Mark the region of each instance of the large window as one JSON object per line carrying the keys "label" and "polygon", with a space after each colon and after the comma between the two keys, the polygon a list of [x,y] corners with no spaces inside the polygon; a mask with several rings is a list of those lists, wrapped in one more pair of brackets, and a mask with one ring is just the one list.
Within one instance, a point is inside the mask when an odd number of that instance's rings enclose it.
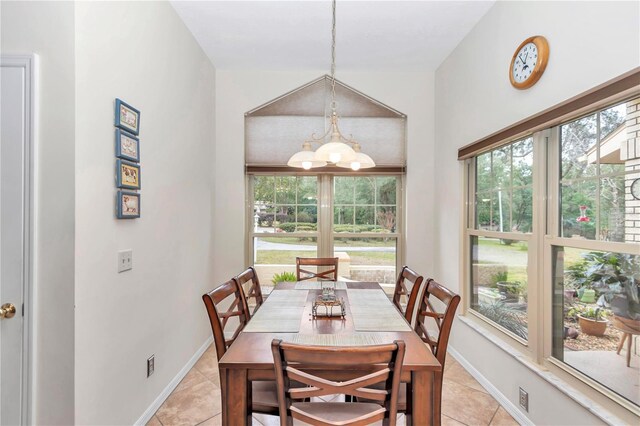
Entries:
{"label": "large window", "polygon": [[640,332],[640,202],[631,192],[631,186],[640,176],[640,98],[609,106],[474,156],[467,164],[468,191],[467,240],[469,260],[465,262],[468,280],[468,308],[473,314],[522,345],[523,350],[569,372],[637,414],[640,413],[638,336]]}
{"label": "large window", "polygon": [[398,252],[401,224],[399,214],[401,203],[401,189],[402,179],[400,175],[368,175],[346,176],[324,174],[317,176],[275,175],[250,174],[249,179],[251,214],[250,221],[250,262],[255,265],[263,285],[281,281],[295,271],[295,257],[340,257],[339,274],[342,280],[375,281],[386,285],[391,290],[395,281],[399,259]]}

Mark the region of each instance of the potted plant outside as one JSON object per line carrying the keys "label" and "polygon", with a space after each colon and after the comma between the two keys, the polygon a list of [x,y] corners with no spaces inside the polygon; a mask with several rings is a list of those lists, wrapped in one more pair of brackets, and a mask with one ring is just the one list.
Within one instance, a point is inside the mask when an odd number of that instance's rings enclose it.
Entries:
{"label": "potted plant outside", "polygon": [[576,283],[585,289],[583,295],[589,289],[594,290],[598,296],[602,296],[606,305],[611,307],[614,314],[635,321],[640,321],[640,301],[639,297],[640,287],[640,256],[628,254],[608,252],[590,252],[583,255],[583,261],[571,268],[569,273]]}
{"label": "potted plant outside", "polygon": [[581,331],[588,335],[597,336],[604,336],[608,322],[602,309],[598,307],[595,308],[590,306],[577,305],[569,311],[569,316],[577,317]]}

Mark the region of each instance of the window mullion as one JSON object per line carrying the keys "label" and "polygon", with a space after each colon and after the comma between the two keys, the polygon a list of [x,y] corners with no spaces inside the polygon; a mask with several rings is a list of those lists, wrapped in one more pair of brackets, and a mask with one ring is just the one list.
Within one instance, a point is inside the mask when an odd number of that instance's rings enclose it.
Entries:
{"label": "window mullion", "polygon": [[476,218],[477,213],[476,212],[477,207],[476,203],[477,185],[475,177],[476,175],[476,163],[475,158],[467,160],[467,174],[469,183],[468,188],[467,200],[468,204],[468,213],[469,215],[467,223],[467,228],[476,228],[477,225]]}
{"label": "window mullion", "polygon": [[538,363],[542,363],[544,358],[544,336],[545,300],[546,293],[542,283],[547,282],[544,278],[546,272],[543,267],[544,263],[544,243],[545,225],[547,220],[546,201],[546,178],[547,174],[546,161],[546,154],[547,144],[550,138],[549,130],[545,130],[534,133],[533,138],[532,192],[532,236],[529,247],[528,269],[529,285],[528,289],[529,301],[528,307],[529,327],[529,346],[532,356]]}
{"label": "window mullion", "polygon": [[251,212],[251,214],[246,214],[245,226],[247,230],[246,234],[248,237],[245,246],[244,260],[245,265],[253,265],[255,257],[254,248],[254,229],[253,225],[254,207],[255,202],[254,197],[254,175],[247,175],[245,183],[246,185],[245,212]]}
{"label": "window mullion", "polygon": [[333,222],[333,177],[330,175],[318,175],[319,196],[318,229],[318,257],[333,257],[333,238],[332,234]]}

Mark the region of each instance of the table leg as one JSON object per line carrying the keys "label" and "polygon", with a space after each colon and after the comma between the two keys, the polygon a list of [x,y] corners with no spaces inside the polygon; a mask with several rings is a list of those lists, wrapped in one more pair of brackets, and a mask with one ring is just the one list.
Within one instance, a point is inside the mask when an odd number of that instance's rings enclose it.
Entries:
{"label": "table leg", "polygon": [[627,335],[628,340],[627,347],[627,360],[626,358],[627,363],[627,367],[630,367],[631,353],[632,347],[633,335],[629,333]]}
{"label": "table leg", "polygon": [[428,425],[440,426],[440,407],[436,407],[435,382],[435,375],[433,371],[413,371],[411,382],[412,391],[411,418],[407,418],[407,425],[411,424],[419,426]]}
{"label": "table leg", "polygon": [[242,369],[220,369],[221,390],[222,400],[222,424],[230,426],[248,426],[252,425],[251,401],[251,391],[247,377],[247,371]]}

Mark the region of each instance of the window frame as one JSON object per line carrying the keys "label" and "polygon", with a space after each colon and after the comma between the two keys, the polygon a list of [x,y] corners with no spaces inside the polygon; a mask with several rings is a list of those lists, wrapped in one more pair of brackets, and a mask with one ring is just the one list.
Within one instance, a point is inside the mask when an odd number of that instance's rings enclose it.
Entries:
{"label": "window frame", "polygon": [[[532,339],[536,341],[540,338],[540,328],[537,324],[537,317],[534,312],[532,298],[536,303],[540,296],[537,287],[528,284],[539,280],[540,259],[536,254],[539,250],[539,245],[536,240],[535,235],[541,227],[543,213],[536,195],[541,180],[544,175],[536,164],[537,158],[545,153],[541,151],[542,142],[548,137],[546,132],[535,132],[514,138],[507,141],[499,147],[492,147],[465,160],[463,183],[466,182],[464,194],[465,206],[464,222],[463,267],[464,286],[462,292],[464,296],[464,314],[471,314],[474,318],[496,330],[514,346],[533,355],[536,345],[530,345]],[[472,276],[472,250],[471,237],[483,237],[527,241],[527,279],[528,289],[527,320],[528,338],[524,339],[476,311],[471,305],[473,291]],[[532,221],[531,232],[505,232],[476,229],[476,160],[478,156],[523,140],[531,136],[533,147],[532,180]]]}
{"label": "window frame", "polygon": [[[266,237],[284,238],[289,237],[311,237],[317,240],[317,257],[334,257],[334,238],[383,238],[380,233],[365,232],[335,233],[333,229],[334,205],[333,188],[334,176],[365,177],[396,176],[396,232],[384,234],[384,238],[392,238],[396,239],[395,277],[399,272],[404,264],[405,242],[404,214],[405,210],[405,184],[406,172],[384,172],[373,170],[369,172],[344,172],[340,171],[316,173],[312,172],[297,172],[292,170],[287,172],[273,171],[246,171],[245,176],[245,217],[245,265],[254,265],[254,246],[255,238]],[[254,195],[253,176],[272,176],[276,177],[285,176],[317,176],[317,232],[292,232],[284,234],[254,232]]]}
{"label": "window frame", "polygon": [[[460,271],[464,284],[461,289],[464,301],[462,314],[491,334],[497,337],[526,356],[537,365],[552,372],[597,400],[614,402],[627,412],[640,416],[639,407],[575,368],[553,357],[553,259],[554,247],[575,248],[598,251],[608,251],[637,255],[640,250],[640,244],[629,242],[619,242],[596,239],[592,240],[563,237],[560,222],[562,217],[560,193],[560,166],[562,161],[560,131],[562,125],[637,98],[639,93],[624,91],[618,95],[566,114],[562,118],[517,135],[499,143],[495,142],[465,156],[461,173],[463,187],[461,224],[462,228],[460,250]],[[527,240],[529,261],[528,266],[528,318],[529,340],[525,341],[477,312],[471,306],[473,287],[471,271],[472,259],[471,236],[481,236]],[[532,227],[531,233],[505,233],[475,229],[476,157],[524,138],[528,135],[533,135],[534,158],[533,162]]]}

